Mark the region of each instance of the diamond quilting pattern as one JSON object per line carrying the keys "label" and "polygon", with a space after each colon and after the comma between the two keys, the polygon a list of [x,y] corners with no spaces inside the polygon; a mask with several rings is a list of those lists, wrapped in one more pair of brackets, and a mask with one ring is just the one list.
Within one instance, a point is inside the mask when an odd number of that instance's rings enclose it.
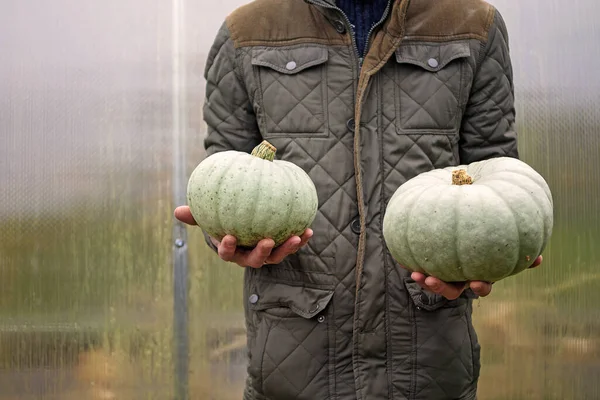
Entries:
{"label": "diamond quilting pattern", "polygon": [[[319,322],[315,319],[308,320],[303,318],[282,318],[274,320],[267,316],[269,329],[262,363],[263,385],[265,395],[276,398],[313,399],[320,393],[324,393],[328,390],[326,379],[316,379],[319,374],[328,374],[327,367],[328,353],[324,350],[328,348],[328,331],[326,322]],[[298,368],[299,364],[303,368]]]}
{"label": "diamond quilting pattern", "polygon": [[[314,230],[326,233],[326,240],[313,240],[309,245],[311,255],[316,261],[310,264],[311,274],[322,274],[335,283],[332,312],[325,323],[298,317],[273,319],[260,324],[258,336],[267,343],[260,364],[261,386],[268,398],[324,398],[329,391],[329,375],[336,375],[336,391],[351,397],[356,390],[352,365],[352,317],[355,289],[354,267],[358,237],[349,227],[357,213],[353,158],[353,136],[345,124],[353,115],[355,81],[351,78],[354,71],[348,62],[349,48],[328,48],[328,62],[308,67],[299,72],[277,70],[266,65],[239,68],[237,72],[221,58],[221,69],[213,69],[207,89],[208,94],[206,116],[214,139],[221,147],[246,145],[253,122],[249,116],[254,106],[266,138],[277,146],[279,157],[293,162],[305,169],[320,185],[320,207]],[[480,67],[484,77],[474,84],[460,131],[457,119],[464,100],[460,88],[462,68],[471,68],[462,60],[450,63],[435,73],[416,66],[390,63],[373,82],[379,86],[373,88],[362,123],[367,125],[362,139],[366,149],[362,162],[369,172],[364,180],[366,200],[386,201],[393,189],[419,172],[458,162],[456,150],[459,134],[461,139],[461,161],[484,157],[491,152],[507,154],[515,150],[500,144],[512,122],[505,53],[493,50]],[[450,337],[448,331],[467,332],[468,318],[462,309],[449,308],[417,318],[415,345],[406,351],[392,351],[390,368],[406,376],[416,364],[416,381],[399,385],[393,380],[390,397],[400,399],[408,392],[412,398],[454,398],[459,389],[447,377],[472,375],[473,367],[468,334]],[[398,343],[397,339],[407,340],[397,325],[406,325],[411,309],[401,303],[392,305],[386,323],[392,333],[391,342]],[[334,371],[329,371],[328,349],[335,344]],[[389,274],[388,279],[401,292],[400,276]],[[248,62],[251,55],[239,48],[237,61]],[[393,89],[386,92],[381,82],[394,79]],[[506,42],[497,30],[490,35],[491,40]],[[247,93],[239,83],[248,81]],[[335,332],[329,336],[327,326]],[[255,103],[248,102],[248,94]]]}
{"label": "diamond quilting pattern", "polygon": [[[268,63],[263,65],[257,66],[263,111],[266,119],[266,134],[289,134],[326,133],[325,118],[324,114],[325,104],[326,83],[325,78],[326,66],[321,64],[326,60],[316,59],[315,64],[297,71],[292,70],[285,73],[280,72],[279,67]],[[272,50],[272,56],[278,60],[292,60],[299,55],[298,50],[282,49],[280,50]],[[320,53],[313,54],[318,57]]]}
{"label": "diamond quilting pattern", "polygon": [[400,123],[404,129],[422,128],[449,129],[454,126],[457,113],[461,81],[460,76],[461,67],[460,62],[456,62],[435,73],[428,73],[415,66],[402,66],[398,67],[399,75],[399,113]]}
{"label": "diamond quilting pattern", "polygon": [[314,67],[313,69],[304,71],[300,74],[288,75],[281,74],[267,68],[261,68],[261,81],[263,89],[263,102],[266,114],[272,124],[267,126],[267,132],[272,133],[301,133],[310,132],[317,133],[322,132],[324,126],[323,103],[323,85],[322,81],[323,67]]}

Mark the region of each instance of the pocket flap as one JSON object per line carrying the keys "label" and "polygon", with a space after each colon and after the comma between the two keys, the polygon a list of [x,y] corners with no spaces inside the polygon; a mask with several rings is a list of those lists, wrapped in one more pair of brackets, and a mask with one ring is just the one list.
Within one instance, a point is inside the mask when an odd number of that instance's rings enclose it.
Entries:
{"label": "pocket flap", "polygon": [[290,285],[277,282],[264,281],[256,282],[250,293],[250,308],[254,310],[264,310],[276,307],[283,307],[288,308],[298,315],[304,318],[310,319],[325,309],[333,296],[334,290],[329,290]]}
{"label": "pocket flap", "polygon": [[321,46],[310,46],[304,45],[291,48],[267,47],[262,47],[254,48],[252,52],[252,64],[260,66],[268,67],[281,73],[290,75],[295,74],[307,68],[321,64],[328,60],[328,53],[327,49]]}
{"label": "pocket flap", "polygon": [[429,44],[406,43],[399,46],[395,53],[397,63],[406,63],[416,65],[434,73],[440,70],[453,60],[470,56],[471,52],[468,43],[464,42],[455,42],[453,43]]}
{"label": "pocket flap", "polygon": [[427,311],[434,311],[443,307],[448,308],[457,307],[466,303],[467,303],[469,298],[474,298],[474,295],[470,289],[464,291],[461,296],[454,300],[449,300],[443,296],[436,293],[431,292],[424,289],[410,277],[404,278],[404,283],[415,306]]}

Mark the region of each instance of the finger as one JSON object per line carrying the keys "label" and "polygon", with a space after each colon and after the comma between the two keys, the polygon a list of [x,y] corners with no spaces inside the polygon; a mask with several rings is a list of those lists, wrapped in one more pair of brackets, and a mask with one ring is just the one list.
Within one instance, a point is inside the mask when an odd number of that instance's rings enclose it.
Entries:
{"label": "finger", "polygon": [[237,239],[231,235],[227,235],[222,238],[220,245],[218,247],[218,254],[221,259],[228,262],[233,261],[236,255],[236,247]]}
{"label": "finger", "polygon": [[468,285],[467,283],[450,283],[442,281],[440,279],[430,276],[426,278],[424,283],[427,285],[432,292],[439,294],[445,297],[450,300],[453,300],[459,297]]}
{"label": "finger", "polygon": [[182,222],[187,224],[190,225],[197,225],[197,224],[192,215],[189,206],[179,206],[174,210],[174,214],[175,218]]}
{"label": "finger", "polygon": [[425,290],[426,290],[430,291],[430,288],[425,284],[425,280],[427,276],[419,272],[413,272],[412,274],[411,272],[411,277],[419,286]]}
{"label": "finger", "polygon": [[214,246],[218,248],[219,247],[221,242],[214,238],[215,237],[209,236],[209,238],[211,242]]}
{"label": "finger", "polygon": [[290,254],[295,253],[300,247],[302,239],[298,236],[292,236],[292,237],[272,251],[266,261],[267,263],[272,264],[276,264],[281,262],[286,257]]}
{"label": "finger", "polygon": [[251,252],[240,259],[244,265],[256,268],[262,267],[269,256],[274,246],[274,241],[271,239],[262,239]]}
{"label": "finger", "polygon": [[477,295],[481,297],[484,297],[490,294],[492,289],[492,284],[488,282],[480,281],[474,281],[470,282],[470,287],[473,292]]}
{"label": "finger", "polygon": [[427,277],[425,274],[418,272],[412,272],[411,275],[411,277],[415,282],[425,284],[425,281]]}
{"label": "finger", "polygon": [[540,254],[540,256],[538,256],[534,262],[529,268],[535,268],[542,264],[543,258]]}
{"label": "finger", "polygon": [[[266,263],[271,264],[276,264],[282,262],[284,258],[291,254],[295,253],[301,248],[305,246],[313,235],[312,229],[308,228],[304,232],[301,236],[294,236],[290,238],[280,246],[274,249],[269,257],[266,261]],[[300,238],[299,242],[297,238]]]}
{"label": "finger", "polygon": [[299,247],[299,248],[302,247],[307,244],[309,240],[313,235],[314,233],[312,229],[309,228],[304,231],[304,232],[300,237],[301,241]]}

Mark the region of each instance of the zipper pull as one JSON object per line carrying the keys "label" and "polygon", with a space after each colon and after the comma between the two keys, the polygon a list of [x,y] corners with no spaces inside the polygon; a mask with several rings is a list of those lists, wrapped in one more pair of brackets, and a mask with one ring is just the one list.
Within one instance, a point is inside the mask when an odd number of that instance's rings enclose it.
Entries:
{"label": "zipper pull", "polygon": [[359,64],[359,69],[362,69],[363,62],[363,58],[361,56],[358,60]]}

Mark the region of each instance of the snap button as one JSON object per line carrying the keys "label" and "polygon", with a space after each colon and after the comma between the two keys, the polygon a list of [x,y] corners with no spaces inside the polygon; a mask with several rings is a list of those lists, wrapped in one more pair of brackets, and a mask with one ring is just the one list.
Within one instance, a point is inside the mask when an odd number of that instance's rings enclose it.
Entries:
{"label": "snap button", "polygon": [[343,34],[346,32],[346,28],[344,24],[341,20],[334,20],[333,23],[334,27],[338,33]]}
{"label": "snap button", "polygon": [[297,66],[296,62],[292,61],[291,61],[286,64],[286,69],[289,70],[294,70]]}
{"label": "snap button", "polygon": [[436,68],[439,65],[437,60],[434,58],[430,58],[428,61],[428,65],[432,68]]}
{"label": "snap button", "polygon": [[361,231],[360,220],[361,219],[357,218],[353,220],[351,224],[351,230],[356,234],[360,234]]}
{"label": "snap button", "polygon": [[352,118],[348,120],[346,124],[348,129],[352,132],[356,131],[355,130],[355,120]]}
{"label": "snap button", "polygon": [[249,296],[249,301],[252,305],[253,304],[257,303],[259,298],[257,294],[253,294]]}
{"label": "snap button", "polygon": [[325,318],[322,314],[321,316],[319,316],[317,320],[318,320],[319,324],[320,323],[324,322]]}

